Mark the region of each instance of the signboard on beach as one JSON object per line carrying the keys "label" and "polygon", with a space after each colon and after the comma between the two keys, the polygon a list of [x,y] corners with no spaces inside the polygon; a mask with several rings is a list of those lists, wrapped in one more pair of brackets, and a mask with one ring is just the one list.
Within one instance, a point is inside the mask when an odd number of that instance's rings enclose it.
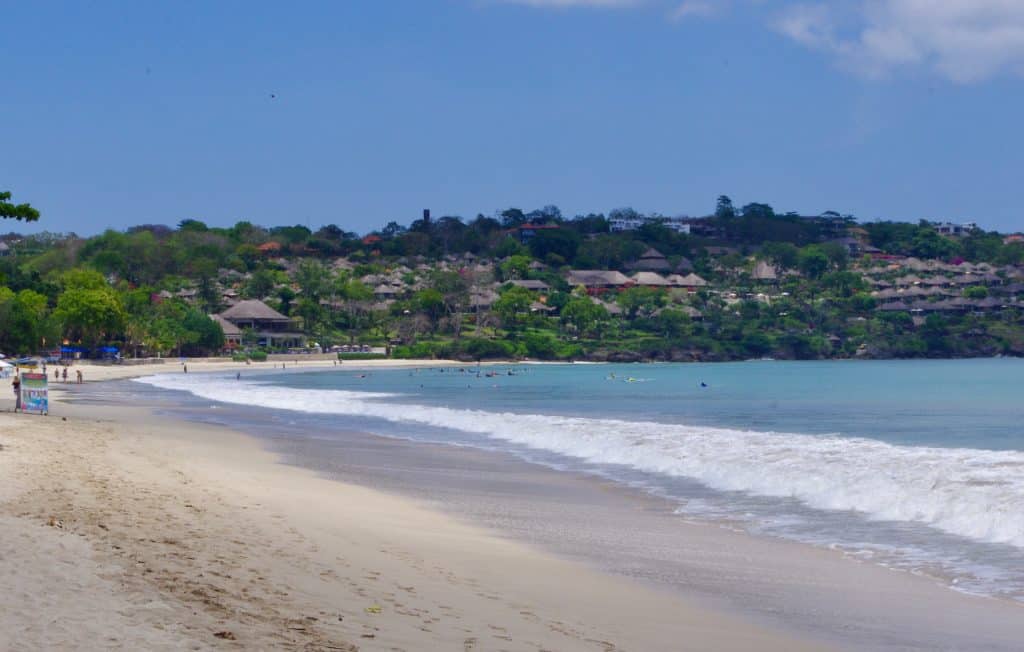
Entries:
{"label": "signboard on beach", "polygon": [[40,414],[48,414],[48,375],[41,373],[21,373],[21,408],[23,412],[37,412]]}

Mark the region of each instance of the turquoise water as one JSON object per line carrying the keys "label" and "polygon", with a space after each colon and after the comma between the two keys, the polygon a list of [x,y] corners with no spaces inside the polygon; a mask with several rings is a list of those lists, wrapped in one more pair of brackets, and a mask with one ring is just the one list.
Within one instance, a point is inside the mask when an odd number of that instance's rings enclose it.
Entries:
{"label": "turquoise water", "polygon": [[757,534],[786,537],[833,548],[887,565],[932,574],[964,590],[1024,600],[1024,360],[1001,359],[956,361],[772,362],[696,365],[528,365],[458,369],[430,368],[364,372],[341,367],[323,372],[254,374],[237,382],[233,376],[167,375],[144,381],[215,401],[283,410],[306,422],[310,439],[329,438],[340,429],[356,429],[388,436],[505,451],[565,471],[595,473],[676,501],[680,517],[725,523]]}
{"label": "turquoise water", "polygon": [[300,389],[336,389],[403,394],[429,404],[456,408],[660,421],[756,430],[869,437],[896,444],[970,447],[1000,450],[1024,450],[1024,359],[925,361],[748,362],[720,364],[582,365],[483,367],[482,372],[501,371],[501,376],[476,378],[476,370],[440,372],[435,368],[370,373],[364,378],[354,372],[278,376],[273,382]]}

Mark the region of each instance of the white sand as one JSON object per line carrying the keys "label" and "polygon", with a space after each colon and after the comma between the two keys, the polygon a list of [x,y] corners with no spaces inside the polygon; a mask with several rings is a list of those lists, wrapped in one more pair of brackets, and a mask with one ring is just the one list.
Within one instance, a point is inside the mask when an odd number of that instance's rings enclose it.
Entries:
{"label": "white sand", "polygon": [[[152,417],[141,411],[54,404],[51,417],[0,415],[0,650],[126,649],[131,650],[236,649],[371,650],[807,650],[822,648],[619,578],[610,577],[463,524],[400,497],[315,477],[312,473],[281,465],[252,439],[221,430]],[[162,364],[156,370],[133,367],[85,367],[87,381],[174,369]]]}

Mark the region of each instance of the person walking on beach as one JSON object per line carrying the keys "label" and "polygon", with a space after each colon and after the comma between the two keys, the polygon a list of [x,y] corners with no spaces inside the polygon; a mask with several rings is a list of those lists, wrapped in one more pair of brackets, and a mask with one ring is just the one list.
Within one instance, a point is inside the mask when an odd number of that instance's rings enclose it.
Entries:
{"label": "person walking on beach", "polygon": [[62,382],[66,383],[67,381],[68,372],[67,371],[67,367],[65,367],[62,372]]}
{"label": "person walking on beach", "polygon": [[20,376],[16,374],[12,381],[12,387],[15,394],[15,410],[16,412],[21,410],[21,396],[20,392],[21,384]]}
{"label": "person walking on beach", "polygon": [[54,377],[55,382],[59,381],[60,379],[60,371],[59,369],[55,369],[55,379]]}
{"label": "person walking on beach", "polygon": [[77,383],[82,385],[83,379],[83,374],[81,370],[76,370]]}
{"label": "person walking on beach", "polygon": [[183,370],[186,375],[188,372],[187,364],[184,364],[183,366]]}

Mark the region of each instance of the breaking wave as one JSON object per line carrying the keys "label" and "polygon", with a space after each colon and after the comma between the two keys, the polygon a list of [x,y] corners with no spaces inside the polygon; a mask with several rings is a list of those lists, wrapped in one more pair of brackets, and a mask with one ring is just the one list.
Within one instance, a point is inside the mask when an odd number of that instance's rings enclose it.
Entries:
{"label": "breaking wave", "polygon": [[897,446],[872,439],[753,431],[624,420],[494,412],[423,405],[408,402],[410,397],[395,394],[326,390],[299,390],[254,382],[228,382],[218,377],[157,375],[138,381],[164,389],[185,391],[213,401],[319,414],[332,414],[376,418],[396,423],[453,429],[599,464],[624,465],[643,472],[692,479],[716,490],[745,492],[752,495],[794,499],[814,509],[854,511],[870,519],[913,522],[970,539],[1024,548],[1024,452],[928,447]]}

